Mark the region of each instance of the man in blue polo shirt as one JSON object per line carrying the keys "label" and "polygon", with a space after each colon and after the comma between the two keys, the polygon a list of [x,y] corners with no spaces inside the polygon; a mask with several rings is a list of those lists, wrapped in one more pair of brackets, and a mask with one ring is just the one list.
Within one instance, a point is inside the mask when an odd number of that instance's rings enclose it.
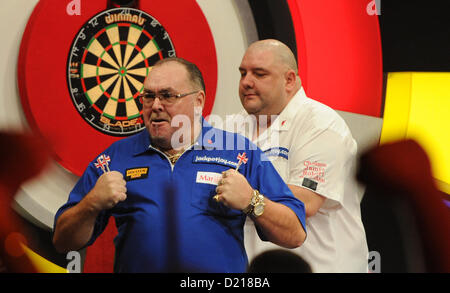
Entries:
{"label": "man in blue polo shirt", "polygon": [[105,228],[111,215],[115,218],[118,234],[114,241],[116,247],[115,272],[161,272],[174,271],[197,272],[245,272],[248,262],[243,240],[243,227],[247,215],[254,220],[260,237],[282,246],[292,248],[300,246],[306,237],[305,226],[305,212],[303,203],[294,197],[271,164],[256,146],[243,137],[214,128],[200,116],[205,100],[205,90],[202,75],[195,65],[181,58],[169,58],[157,62],[144,82],[143,103],[143,117],[147,130],[114,143],[89,165],[69,196],[68,202],[59,209],[55,217],[54,235],[53,242],[59,252],[77,250],[93,243]]}

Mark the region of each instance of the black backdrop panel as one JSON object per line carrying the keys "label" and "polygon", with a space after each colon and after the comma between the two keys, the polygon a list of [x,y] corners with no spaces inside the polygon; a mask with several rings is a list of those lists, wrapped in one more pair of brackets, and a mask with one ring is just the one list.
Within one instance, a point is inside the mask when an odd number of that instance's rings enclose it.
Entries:
{"label": "black backdrop panel", "polygon": [[381,0],[381,15],[379,16],[382,42],[384,72],[409,71],[439,71],[450,72],[450,5],[449,1],[436,0]]}
{"label": "black backdrop panel", "polygon": [[269,38],[276,39],[286,44],[293,52],[295,57],[297,58],[297,51],[295,33],[292,19],[287,1],[283,0],[248,0],[249,4],[252,10],[258,33],[259,39],[267,39]]}

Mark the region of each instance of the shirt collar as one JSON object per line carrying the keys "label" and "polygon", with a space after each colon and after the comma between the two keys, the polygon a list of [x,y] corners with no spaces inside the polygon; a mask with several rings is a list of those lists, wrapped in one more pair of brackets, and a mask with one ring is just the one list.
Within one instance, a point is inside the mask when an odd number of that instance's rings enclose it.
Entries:
{"label": "shirt collar", "polygon": [[278,117],[272,124],[270,128],[273,130],[282,131],[288,131],[291,126],[293,120],[300,107],[302,102],[306,96],[304,89],[301,87],[288,103],[282,111]]}
{"label": "shirt collar", "polygon": [[136,135],[136,142],[135,142],[133,155],[135,155],[135,156],[143,153],[147,151],[149,148],[151,144],[150,136],[146,127],[140,133]]}
{"label": "shirt collar", "polygon": [[[301,87],[288,103],[279,115],[275,121],[273,121],[269,129],[279,131],[288,131],[296,114],[301,106],[303,100],[307,97],[303,87]],[[247,116],[249,115],[244,109],[237,115],[242,115]],[[245,124],[249,122],[248,120],[245,120]]]}

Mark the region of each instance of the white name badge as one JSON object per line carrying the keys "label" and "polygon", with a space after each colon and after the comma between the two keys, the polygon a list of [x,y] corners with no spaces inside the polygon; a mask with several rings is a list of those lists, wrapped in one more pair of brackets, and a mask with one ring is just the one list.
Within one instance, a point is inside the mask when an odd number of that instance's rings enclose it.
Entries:
{"label": "white name badge", "polygon": [[221,173],[209,172],[203,172],[199,171],[197,172],[196,183],[210,184],[213,185],[218,185],[219,182],[222,177],[222,175]]}

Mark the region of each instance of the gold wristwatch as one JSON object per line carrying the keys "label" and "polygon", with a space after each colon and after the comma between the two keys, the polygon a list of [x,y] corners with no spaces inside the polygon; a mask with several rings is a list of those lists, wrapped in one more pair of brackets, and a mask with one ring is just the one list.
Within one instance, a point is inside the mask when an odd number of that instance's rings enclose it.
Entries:
{"label": "gold wristwatch", "polygon": [[262,215],[263,214],[265,205],[264,200],[264,195],[260,194],[258,190],[254,189],[253,191],[253,195],[249,204],[246,208],[241,211],[247,215],[251,215],[256,218]]}

